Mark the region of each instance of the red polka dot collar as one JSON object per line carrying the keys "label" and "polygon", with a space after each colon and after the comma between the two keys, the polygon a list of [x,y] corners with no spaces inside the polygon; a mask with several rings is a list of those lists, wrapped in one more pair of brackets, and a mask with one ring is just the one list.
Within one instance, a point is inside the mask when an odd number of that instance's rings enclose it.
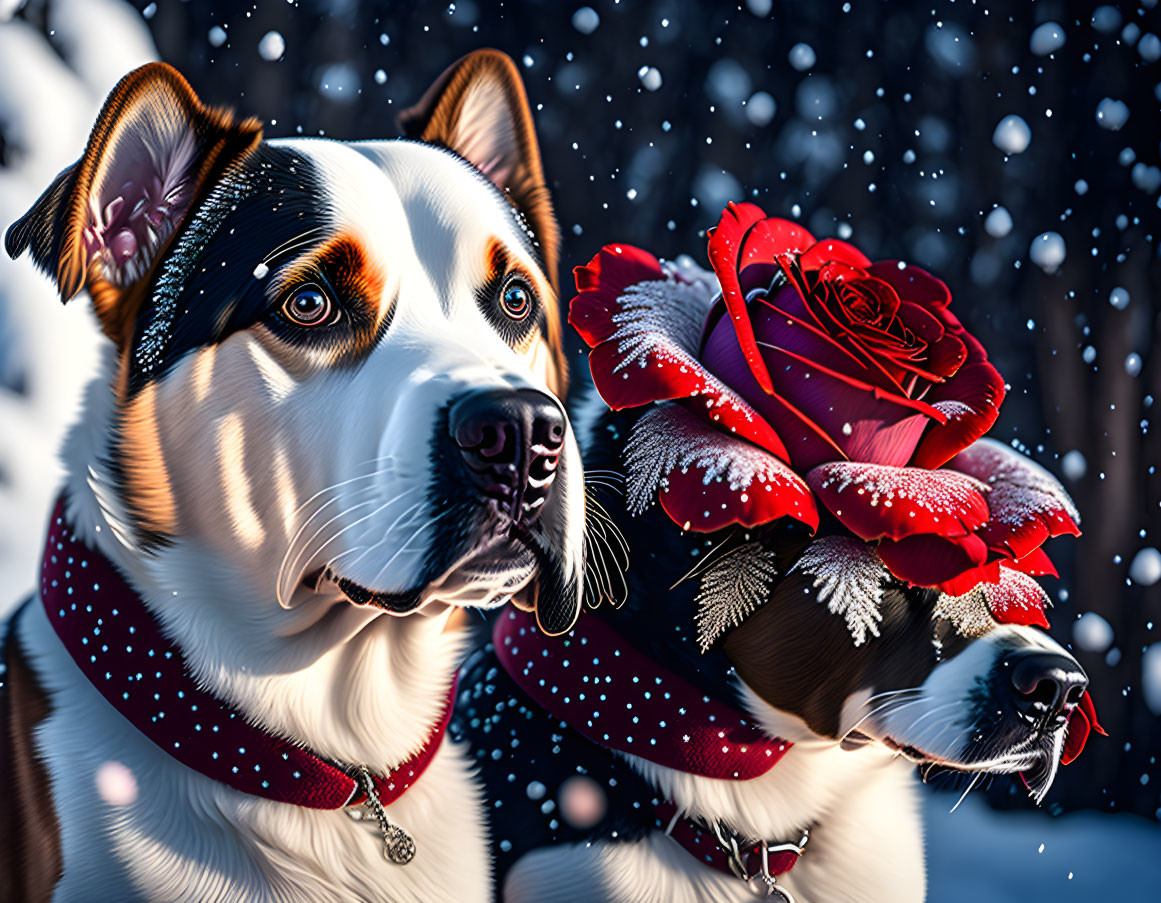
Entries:
{"label": "red polka dot collar", "polygon": [[510,608],[498,618],[492,634],[497,657],[511,678],[544,709],[596,744],[683,772],[725,780],[750,780],[768,772],[791,745],[789,741],[769,737],[737,709],[704,694],[690,683],[632,646],[600,617],[583,613],[570,633],[550,638],[537,629],[534,615]]}
{"label": "red polka dot collar", "polygon": [[368,779],[382,807],[397,799],[419,779],[441,745],[452,711],[457,682],[449,687],[444,712],[421,750],[386,774],[372,774],[361,768],[345,769],[288,740],[250,724],[241,713],[198,686],[186,666],[179,648],[165,636],[141,599],[105,556],[80,542],[66,520],[63,496],[53,512],[42,564],[41,597],[50,622],[76,664],[94,686],[135,727],[169,755],[191,769],[242,792],[270,800],[316,809],[338,809],[366,802]]}

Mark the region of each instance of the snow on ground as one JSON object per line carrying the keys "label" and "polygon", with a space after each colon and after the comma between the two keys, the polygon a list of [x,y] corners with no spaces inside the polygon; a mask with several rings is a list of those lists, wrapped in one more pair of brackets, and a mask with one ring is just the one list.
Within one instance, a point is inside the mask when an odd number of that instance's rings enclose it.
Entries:
{"label": "snow on ground", "polygon": [[1084,812],[1053,817],[1040,810],[999,812],[990,809],[981,797],[968,797],[954,813],[948,813],[958,797],[947,793],[931,795],[924,803],[928,848],[929,903],[1031,903],[1035,901],[1074,903],[1115,900],[1119,903],[1161,900],[1161,825],[1133,815]]}

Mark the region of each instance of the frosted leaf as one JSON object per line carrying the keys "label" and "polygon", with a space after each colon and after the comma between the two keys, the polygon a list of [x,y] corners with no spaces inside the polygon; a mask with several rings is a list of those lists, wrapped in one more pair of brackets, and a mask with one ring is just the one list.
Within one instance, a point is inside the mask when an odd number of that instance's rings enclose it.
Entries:
{"label": "frosted leaf", "polygon": [[697,627],[699,648],[704,653],[726,631],[739,625],[769,599],[772,585],[777,573],[773,555],[758,543],[748,543],[722,557],[703,576],[695,601],[697,609],[695,620]]}
{"label": "frosted leaf", "polygon": [[675,470],[687,471],[692,468],[703,471],[703,484],[708,485],[716,480],[725,481],[734,493],[744,493],[756,483],[791,486],[800,494],[809,498],[809,488],[788,466],[761,448],[725,433],[705,423],[678,405],[667,403],[656,406],[638,421],[626,446],[625,457],[628,473],[627,500],[629,512],[635,516],[645,511],[654,501],[658,489],[664,486],[666,476]]}
{"label": "frosted leaf", "polygon": [[996,623],[991,613],[983,588],[984,584],[980,584],[965,594],[956,596],[941,592],[937,598],[933,611],[933,617],[949,621],[960,635],[969,638],[981,637],[994,628]]}
{"label": "frosted leaf", "polygon": [[882,582],[889,576],[885,567],[871,546],[857,539],[841,536],[828,536],[816,540],[797,561],[790,571],[800,571],[814,578],[813,587],[817,589],[818,602],[827,604],[830,613],[844,617],[856,647],[866,642],[868,635],[879,636],[878,624],[881,620]]}

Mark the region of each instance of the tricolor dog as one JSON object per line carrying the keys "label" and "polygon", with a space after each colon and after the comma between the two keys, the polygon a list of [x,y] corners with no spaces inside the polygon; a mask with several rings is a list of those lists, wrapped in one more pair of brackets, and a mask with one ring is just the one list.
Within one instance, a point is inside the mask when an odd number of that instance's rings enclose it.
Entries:
{"label": "tricolor dog", "polygon": [[92,383],[64,451],[69,477],[48,529],[41,587],[6,625],[2,758],[8,797],[0,817],[0,896],[7,900],[106,901],[468,900],[489,898],[491,867],[480,786],[461,747],[442,741],[462,647],[463,611],[519,604],[552,633],[569,628],[583,593],[584,500],[577,446],[560,401],[566,380],[556,295],[557,233],[524,91],[511,60],[483,50],[456,63],[402,119],[408,141],[264,140],[258,122],[204,106],[177,72],[157,63],[128,74],[107,100],[80,161],[63,172],[5,238],[9,254],[31,253],[67,300],[85,290],[109,341],[104,370]]}
{"label": "tricolor dog", "polygon": [[[922,901],[927,887],[913,763],[963,772],[965,787],[984,774],[1020,772],[1037,799],[1047,791],[1061,758],[1066,722],[1088,683],[1077,661],[1040,629],[997,622],[979,595],[957,599],[884,579],[876,631],[853,643],[853,623],[825,597],[842,581],[860,581],[860,573],[835,571],[830,543],[859,541],[809,534],[797,525],[752,532],[736,527],[714,534],[683,533],[658,507],[631,519],[613,493],[604,502],[631,546],[627,599],[620,609],[585,612],[567,637],[543,637],[530,617],[513,609],[499,614],[492,643],[472,654],[461,684],[461,707],[452,729],[471,741],[489,792],[499,891],[505,901],[743,901],[757,896],[808,903]],[[640,414],[604,411],[579,423],[588,474],[622,468],[624,444]],[[746,618],[707,619],[706,612],[740,607],[755,566],[766,567],[762,549],[777,549],[775,588]]]}

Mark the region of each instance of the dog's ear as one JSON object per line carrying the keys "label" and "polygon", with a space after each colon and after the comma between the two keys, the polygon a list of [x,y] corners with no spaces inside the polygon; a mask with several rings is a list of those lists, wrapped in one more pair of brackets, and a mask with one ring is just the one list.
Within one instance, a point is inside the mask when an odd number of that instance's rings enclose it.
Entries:
{"label": "dog's ear", "polygon": [[104,332],[123,348],[131,339],[133,324],[154,267],[175,233],[182,227],[198,201],[229,165],[253,149],[261,139],[261,124],[252,118],[237,122],[229,111],[205,107],[178,71],[163,63],[150,63],[126,75],[109,95],[95,124],[82,159],[62,172],[22,218],[8,229],[5,245],[12,258],[29,249],[37,265],[55,279],[63,301],[67,301],[83,288],[88,289]]}
{"label": "dog's ear", "polygon": [[418,103],[401,113],[398,122],[406,137],[444,146],[469,161],[506,194],[528,222],[539,244],[544,267],[556,291],[559,233],[544,176],[531,113],[518,69],[508,56],[496,50],[484,49],[471,52],[452,65],[435,81]]}

